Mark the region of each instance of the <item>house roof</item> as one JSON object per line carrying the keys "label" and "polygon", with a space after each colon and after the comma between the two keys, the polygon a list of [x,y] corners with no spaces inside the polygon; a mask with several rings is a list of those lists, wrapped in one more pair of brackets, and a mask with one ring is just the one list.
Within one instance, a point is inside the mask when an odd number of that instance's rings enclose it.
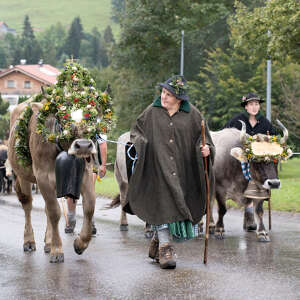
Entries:
{"label": "house roof", "polygon": [[56,68],[50,65],[46,64],[41,65],[37,64],[35,65],[17,65],[11,68],[7,69],[0,73],[0,78],[1,78],[13,72],[20,72],[39,81],[44,83],[45,84],[55,84],[57,81],[57,77],[60,73],[60,71]]}

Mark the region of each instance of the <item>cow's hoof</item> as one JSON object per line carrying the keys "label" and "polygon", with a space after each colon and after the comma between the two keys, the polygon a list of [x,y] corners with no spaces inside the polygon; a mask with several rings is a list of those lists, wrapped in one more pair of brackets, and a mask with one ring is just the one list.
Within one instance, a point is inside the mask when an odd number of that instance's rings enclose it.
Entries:
{"label": "cow's hoof", "polygon": [[45,244],[44,248],[44,252],[46,253],[50,253],[51,249],[51,245],[49,244]]}
{"label": "cow's hoof", "polygon": [[128,224],[121,224],[120,227],[120,231],[128,231]]}
{"label": "cow's hoof", "polygon": [[245,231],[249,232],[253,232],[257,230],[257,224],[253,223],[253,224],[248,225],[245,227],[244,228]]}
{"label": "cow's hoof", "polygon": [[215,225],[209,225],[209,234],[215,234]]}
{"label": "cow's hoof", "polygon": [[147,239],[148,239],[152,238],[154,233],[152,232],[154,231],[145,231],[144,234]]}
{"label": "cow's hoof", "polygon": [[80,238],[76,238],[74,241],[73,245],[74,247],[74,251],[79,255],[80,255],[84,252],[87,247],[88,244],[87,243],[85,248],[84,245],[82,241],[81,242]]}
{"label": "cow's hoof", "polygon": [[35,242],[26,242],[25,244],[24,242],[23,248],[24,252],[29,252],[36,251],[36,246]]}
{"label": "cow's hoof", "polygon": [[56,253],[58,254],[51,255],[50,258],[50,263],[60,263],[64,262],[64,253]]}
{"label": "cow's hoof", "polygon": [[257,238],[258,242],[269,242],[271,241],[269,236],[267,232],[261,232],[257,233]]}
{"label": "cow's hoof", "polygon": [[221,240],[225,238],[225,230],[222,228],[216,228],[215,231],[215,238]]}

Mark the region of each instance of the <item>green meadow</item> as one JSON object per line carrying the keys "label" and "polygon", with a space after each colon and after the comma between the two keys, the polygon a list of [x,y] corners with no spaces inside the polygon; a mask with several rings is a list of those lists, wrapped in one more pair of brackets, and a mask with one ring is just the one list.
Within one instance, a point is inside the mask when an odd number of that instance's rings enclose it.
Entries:
{"label": "green meadow", "polygon": [[[281,181],[281,188],[277,190],[273,190],[271,195],[271,204],[272,210],[284,211],[291,212],[296,212],[300,213],[300,158],[294,158],[281,164],[281,171],[279,167],[279,177]],[[101,182],[97,182],[96,187],[96,193],[105,196],[112,198],[118,194],[118,186],[112,171],[108,171],[105,177]],[[226,205],[236,207],[236,204],[232,201],[228,201]],[[267,202],[265,202],[265,210],[267,207]]]}
{"label": "green meadow", "polygon": [[8,1],[0,1],[0,21],[4,21],[8,26],[16,29],[18,34],[22,32],[23,24],[25,15],[28,15],[32,26],[37,31],[42,31],[59,22],[67,29],[68,29],[72,21],[76,17],[80,17],[84,31],[89,33],[94,26],[101,32],[109,25],[112,27],[113,33],[117,36],[119,32],[119,26],[111,20],[111,0],[89,0],[85,1],[79,0],[54,0],[50,1],[40,0],[28,0],[24,1],[16,0],[10,0]]}

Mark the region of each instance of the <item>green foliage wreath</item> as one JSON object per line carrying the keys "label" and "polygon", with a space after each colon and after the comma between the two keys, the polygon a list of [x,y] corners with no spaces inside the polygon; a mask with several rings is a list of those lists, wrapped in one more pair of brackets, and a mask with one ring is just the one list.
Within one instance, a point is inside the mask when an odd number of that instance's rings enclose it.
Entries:
{"label": "green foliage wreath", "polygon": [[[44,89],[44,94],[39,94],[33,98],[32,102],[40,102],[43,100],[43,106],[37,116],[37,133],[42,135],[45,141],[54,143],[58,142],[69,142],[75,139],[72,128],[75,123],[77,127],[81,129],[83,133],[83,138],[95,138],[97,134],[109,132],[113,124],[112,100],[107,92],[98,92],[95,87],[95,82],[91,77],[87,69],[71,60],[66,63],[64,70],[58,77],[58,81],[56,86],[50,87]],[[16,130],[16,143],[15,147],[19,163],[25,166],[30,166],[32,161],[29,149],[28,128],[31,117],[33,113],[29,104],[17,121]],[[50,115],[54,115],[61,129],[56,132],[52,132],[45,125],[46,120]]]}
{"label": "green foliage wreath", "polygon": [[[95,82],[91,77],[87,69],[70,60],[65,66],[64,71],[59,75],[57,85],[53,87],[46,89],[46,93],[45,97],[47,101],[39,113],[37,119],[37,133],[41,134],[46,141],[54,143],[57,141],[71,141],[75,138],[72,132],[72,126],[76,123],[77,127],[82,129],[84,133],[83,138],[95,138],[96,134],[106,133],[111,129],[113,122],[112,100],[108,93],[104,92],[98,92],[95,87]],[[51,113],[55,115],[61,128],[59,132],[52,132],[44,125],[47,118]],[[82,120],[76,121],[73,116],[78,112],[83,115]],[[101,117],[98,115],[101,111]]]}

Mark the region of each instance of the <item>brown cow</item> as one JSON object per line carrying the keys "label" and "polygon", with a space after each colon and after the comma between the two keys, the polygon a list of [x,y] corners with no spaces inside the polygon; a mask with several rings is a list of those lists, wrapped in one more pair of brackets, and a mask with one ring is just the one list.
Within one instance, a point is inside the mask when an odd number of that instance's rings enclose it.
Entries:
{"label": "brown cow", "polygon": [[[42,108],[42,104],[31,102],[32,99],[18,105],[11,114],[10,127],[10,132],[8,156],[13,170],[17,177],[15,189],[18,197],[23,207],[25,214],[24,244],[23,247],[25,252],[36,250],[34,235],[31,223],[32,197],[31,184],[36,182],[45,201],[45,209],[47,217],[47,226],[45,236],[45,243],[44,250],[46,253],[50,252],[50,262],[64,262],[64,256],[61,239],[59,234],[58,225],[61,214],[61,210],[56,197],[56,189],[55,162],[58,151],[55,144],[45,142],[40,134],[36,134],[37,116],[38,112]],[[74,249],[77,254],[81,254],[88,246],[92,232],[92,218],[94,213],[95,201],[95,192],[92,177],[92,172],[93,164],[91,156],[97,152],[94,144],[91,140],[85,139],[80,139],[80,130],[76,129],[78,138],[70,145],[68,152],[80,157],[85,157],[85,167],[81,189],[84,215],[83,225],[79,236],[74,240]],[[32,166],[25,167],[19,163],[15,150],[16,140],[15,126],[18,118],[29,104],[33,111],[29,124],[28,133],[29,144],[29,148],[32,159]],[[54,130],[55,119],[54,115],[50,115],[46,121],[46,125],[50,130]]]}

